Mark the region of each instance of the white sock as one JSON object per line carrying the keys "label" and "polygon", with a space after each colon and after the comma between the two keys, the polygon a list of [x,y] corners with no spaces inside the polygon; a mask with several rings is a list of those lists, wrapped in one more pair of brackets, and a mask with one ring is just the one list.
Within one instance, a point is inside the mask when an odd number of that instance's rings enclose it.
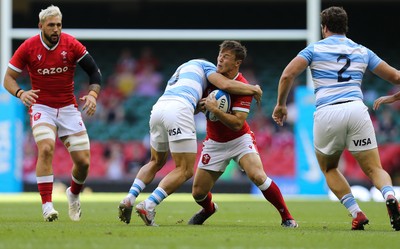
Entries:
{"label": "white sock", "polygon": [[130,199],[131,205],[134,205],[135,201],[138,196],[143,190],[146,186],[140,179],[136,178],[133,183],[131,187],[127,196],[126,197]]}
{"label": "white sock", "polygon": [[153,192],[145,201],[146,207],[149,211],[153,211],[155,207],[163,201],[168,195],[161,187],[157,187]]}

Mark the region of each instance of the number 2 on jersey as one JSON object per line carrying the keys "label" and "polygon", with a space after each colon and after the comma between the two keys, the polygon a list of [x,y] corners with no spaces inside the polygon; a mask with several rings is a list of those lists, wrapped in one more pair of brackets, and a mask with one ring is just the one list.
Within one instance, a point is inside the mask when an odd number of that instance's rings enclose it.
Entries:
{"label": "number 2 on jersey", "polygon": [[338,82],[345,82],[351,80],[352,78],[351,76],[345,77],[342,76],[342,75],[349,67],[351,63],[351,61],[348,57],[347,55],[341,54],[343,55],[339,55],[338,59],[337,57],[337,62],[339,62],[341,60],[346,60],[346,64],[338,71]]}

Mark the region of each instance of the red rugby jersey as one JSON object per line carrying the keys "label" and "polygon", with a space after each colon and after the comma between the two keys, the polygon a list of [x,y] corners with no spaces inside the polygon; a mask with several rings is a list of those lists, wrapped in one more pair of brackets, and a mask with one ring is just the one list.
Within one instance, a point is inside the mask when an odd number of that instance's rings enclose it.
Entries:
{"label": "red rugby jersey", "polygon": [[73,104],[77,106],[76,100],[74,94],[74,81],[73,79],[77,62],[81,59],[88,53],[85,47],[71,35],[65,33],[61,33],[59,41],[53,48],[49,48],[43,41],[40,34],[27,39],[21,44],[12,57],[9,63],[10,68],[18,72],[22,72],[25,67],[27,67],[31,81],[32,89],[40,89],[38,95],[37,104],[41,104],[55,108],[59,108]]}
{"label": "red rugby jersey", "polygon": [[[207,119],[207,135],[206,139],[209,138],[215,141],[220,142],[224,142],[232,140],[237,138],[247,133],[250,133],[251,131],[247,121],[245,121],[243,126],[240,131],[234,131],[225,126],[222,122],[219,121],[213,122]],[[251,104],[253,97],[248,95],[236,95],[230,94],[231,98],[231,107],[230,111],[240,111],[249,113]],[[244,84],[248,84],[247,80],[243,76],[240,72],[235,78],[235,80],[243,82]],[[204,93],[206,97],[211,92],[217,88],[214,85],[210,84]]]}

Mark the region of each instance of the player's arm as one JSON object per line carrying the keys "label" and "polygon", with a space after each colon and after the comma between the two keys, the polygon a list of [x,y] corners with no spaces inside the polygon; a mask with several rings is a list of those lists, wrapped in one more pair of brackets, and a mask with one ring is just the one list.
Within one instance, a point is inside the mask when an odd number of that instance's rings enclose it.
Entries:
{"label": "player's arm", "polygon": [[277,124],[282,126],[284,121],[286,120],[287,114],[286,102],[287,102],[288,95],[293,85],[295,79],[307,68],[308,64],[307,60],[300,56],[296,56],[286,67],[283,72],[280,78],[278,89],[277,103],[274,109],[272,117]]}
{"label": "player's arm", "polygon": [[96,108],[96,101],[99,95],[101,87],[102,76],[100,70],[94,60],[90,54],[88,54],[82,58],[79,62],[79,64],[86,73],[88,74],[89,78],[89,90],[88,94],[80,98],[81,101],[85,101],[85,103],[83,107],[83,111],[87,109],[87,112],[86,112],[88,116],[92,116],[95,112]]}
{"label": "player's arm", "polygon": [[373,105],[373,109],[375,110],[379,109],[380,105],[385,104],[390,104],[396,101],[400,100],[400,91],[392,95],[382,96],[375,100]]}
{"label": "player's arm", "polygon": [[218,103],[214,95],[210,94],[207,98],[205,98],[203,102],[204,108],[213,113],[216,118],[226,126],[232,130],[235,131],[239,131],[243,126],[247,118],[248,114],[249,113],[237,111],[232,111],[232,113],[226,113],[222,111],[222,110],[218,108]]}
{"label": "player's arm", "polygon": [[[396,69],[391,66],[384,61],[381,61],[372,72],[381,78],[393,84],[398,85],[400,84],[400,74],[399,70]],[[389,104],[394,102],[400,100],[400,92],[398,92],[392,95],[384,96],[383,96],[379,98],[374,101],[373,109],[376,110],[380,107],[381,104]]]}
{"label": "player's arm", "polygon": [[217,73],[213,73],[208,76],[208,80],[214,85],[218,88],[232,94],[241,95],[252,95],[256,99],[257,103],[261,103],[261,98],[263,93],[259,85],[242,84],[244,83],[239,81],[229,79],[222,75],[222,74]]}
{"label": "player's arm", "polygon": [[[20,88],[21,89],[16,80],[19,77],[20,73],[16,71],[11,69],[12,68],[7,68],[6,73],[4,79],[4,86],[7,91],[11,94],[19,98],[21,93],[24,90],[19,90]],[[17,93],[18,90],[20,91]]]}
{"label": "player's arm", "polygon": [[28,90],[26,91],[21,88],[20,87],[17,82],[17,78],[19,77],[20,73],[8,67],[5,74],[4,81],[4,88],[11,94],[20,99],[23,104],[29,107],[31,105],[35,103],[38,97],[37,93],[41,90]]}
{"label": "player's arm", "polygon": [[383,61],[379,63],[372,72],[376,75],[385,80],[391,83],[396,85],[400,85],[400,71],[394,68],[388,64],[384,61]]}

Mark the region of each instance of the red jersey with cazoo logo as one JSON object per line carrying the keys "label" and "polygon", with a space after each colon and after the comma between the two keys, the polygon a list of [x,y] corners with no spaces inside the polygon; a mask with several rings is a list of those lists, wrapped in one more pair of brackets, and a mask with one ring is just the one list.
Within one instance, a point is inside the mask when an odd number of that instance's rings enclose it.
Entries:
{"label": "red jersey with cazoo logo", "polygon": [[46,45],[43,41],[41,34],[32,37],[24,41],[16,51],[10,61],[8,66],[12,69],[21,73],[26,66],[30,76],[32,88],[35,90],[40,89],[39,96],[36,103],[48,106],[54,108],[59,108],[73,104],[77,106],[76,100],[74,94],[74,81],[73,79],[77,63],[88,53],[85,47],[71,35],[65,33],[61,33],[59,41],[55,46],[51,48]]}
{"label": "red jersey with cazoo logo", "polygon": [[[211,139],[218,142],[226,142],[237,138],[247,133],[251,133],[250,127],[245,120],[243,127],[240,131],[234,131],[230,129],[221,122],[219,121],[214,122],[207,119],[207,135],[206,139]],[[236,95],[230,94],[231,98],[231,108],[229,111],[237,111],[246,112],[249,114],[252,100],[253,97],[250,95]],[[240,72],[234,79],[235,80],[243,82],[244,84],[248,84],[247,80],[243,76]],[[209,85],[205,92],[205,97],[214,90],[217,89],[214,85],[210,84]]]}

